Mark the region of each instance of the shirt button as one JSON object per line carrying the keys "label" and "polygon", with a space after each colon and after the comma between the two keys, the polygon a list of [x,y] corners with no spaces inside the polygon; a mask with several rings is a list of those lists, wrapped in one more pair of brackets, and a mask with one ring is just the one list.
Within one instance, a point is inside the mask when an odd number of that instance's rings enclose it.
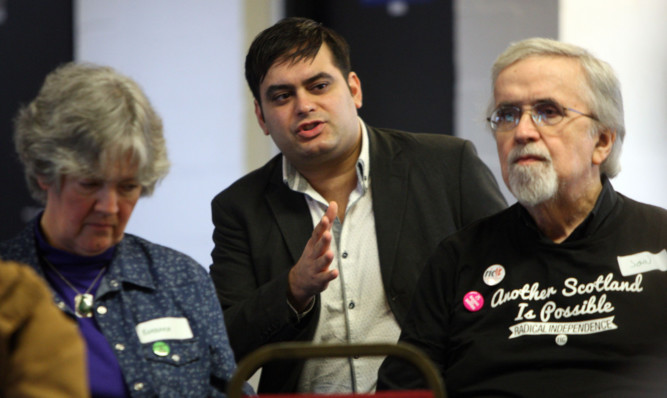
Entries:
{"label": "shirt button", "polygon": [[179,362],[180,360],[180,356],[177,354],[175,354],[171,357],[174,362]]}
{"label": "shirt button", "polygon": [[134,383],[133,388],[135,391],[139,391],[143,390],[144,387],[144,383],[140,382],[136,382],[138,383]]}
{"label": "shirt button", "polygon": [[116,280],[111,280],[110,282],[110,286],[114,288],[118,287],[119,286],[119,282]]}
{"label": "shirt button", "polygon": [[346,251],[342,253],[342,257],[345,258],[349,257],[348,256],[348,254]]}
{"label": "shirt button", "polygon": [[107,308],[104,306],[100,306],[96,308],[98,309],[97,310],[98,314],[103,315],[107,313]]}
{"label": "shirt button", "polygon": [[119,343],[115,344],[114,348],[118,351],[124,351],[125,347],[123,344]]}
{"label": "shirt button", "polygon": [[354,301],[351,301],[348,306],[349,309],[353,309],[355,308],[355,304]]}
{"label": "shirt button", "polygon": [[66,306],[64,302],[60,301],[57,302],[57,307],[62,310],[64,310]]}

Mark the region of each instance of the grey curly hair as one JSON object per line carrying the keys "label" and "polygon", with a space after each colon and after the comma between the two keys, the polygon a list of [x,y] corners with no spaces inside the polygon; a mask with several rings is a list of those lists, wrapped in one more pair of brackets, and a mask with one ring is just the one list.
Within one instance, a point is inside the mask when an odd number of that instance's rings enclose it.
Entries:
{"label": "grey curly hair", "polygon": [[142,196],[151,195],[158,181],[165,177],[169,169],[166,147],[161,120],[136,82],[108,67],[89,64],[68,63],[57,68],[48,75],[36,98],[30,103],[19,110],[15,119],[14,143],[18,155],[23,164],[28,187],[32,196],[41,203],[46,203],[46,192],[39,186],[38,179],[59,190],[62,177],[68,175],[83,177],[103,177],[107,168],[116,162],[128,162],[137,167],[137,179],[142,188]]}

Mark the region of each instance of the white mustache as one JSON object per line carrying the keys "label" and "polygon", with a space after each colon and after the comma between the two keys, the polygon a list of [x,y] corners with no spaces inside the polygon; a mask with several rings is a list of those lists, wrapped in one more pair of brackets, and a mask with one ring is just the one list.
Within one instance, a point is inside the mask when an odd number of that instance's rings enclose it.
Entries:
{"label": "white mustache", "polygon": [[514,164],[518,158],[526,156],[534,156],[544,158],[547,162],[551,163],[552,159],[547,149],[542,147],[535,143],[530,143],[520,147],[516,147],[512,149],[508,157],[508,162],[510,166]]}

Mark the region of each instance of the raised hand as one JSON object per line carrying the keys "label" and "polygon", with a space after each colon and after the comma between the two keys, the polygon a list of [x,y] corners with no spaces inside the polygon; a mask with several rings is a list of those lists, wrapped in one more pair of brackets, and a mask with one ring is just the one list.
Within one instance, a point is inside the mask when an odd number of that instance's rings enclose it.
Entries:
{"label": "raised hand", "polygon": [[336,202],[330,202],[327,210],[321,220],[315,227],[298,262],[291,269],[289,275],[289,287],[288,298],[293,307],[300,312],[307,308],[314,296],[327,288],[329,282],[338,276],[338,270],[329,270],[330,265],[334,258],[334,254],[330,247],[332,238],[331,228],[336,217],[338,207]]}

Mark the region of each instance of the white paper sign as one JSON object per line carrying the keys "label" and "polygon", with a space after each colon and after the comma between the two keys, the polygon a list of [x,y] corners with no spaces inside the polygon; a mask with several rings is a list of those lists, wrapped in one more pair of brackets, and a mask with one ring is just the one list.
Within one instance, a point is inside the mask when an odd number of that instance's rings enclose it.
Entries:
{"label": "white paper sign", "polygon": [[659,270],[664,272],[667,271],[667,249],[664,249],[658,253],[653,253],[646,251],[626,256],[619,256],[617,257],[620,270],[623,276],[628,276],[655,270]]}
{"label": "white paper sign", "polygon": [[194,338],[190,327],[187,319],[183,317],[163,317],[140,323],[136,327],[137,334],[141,343],[149,343],[162,340],[182,340]]}

